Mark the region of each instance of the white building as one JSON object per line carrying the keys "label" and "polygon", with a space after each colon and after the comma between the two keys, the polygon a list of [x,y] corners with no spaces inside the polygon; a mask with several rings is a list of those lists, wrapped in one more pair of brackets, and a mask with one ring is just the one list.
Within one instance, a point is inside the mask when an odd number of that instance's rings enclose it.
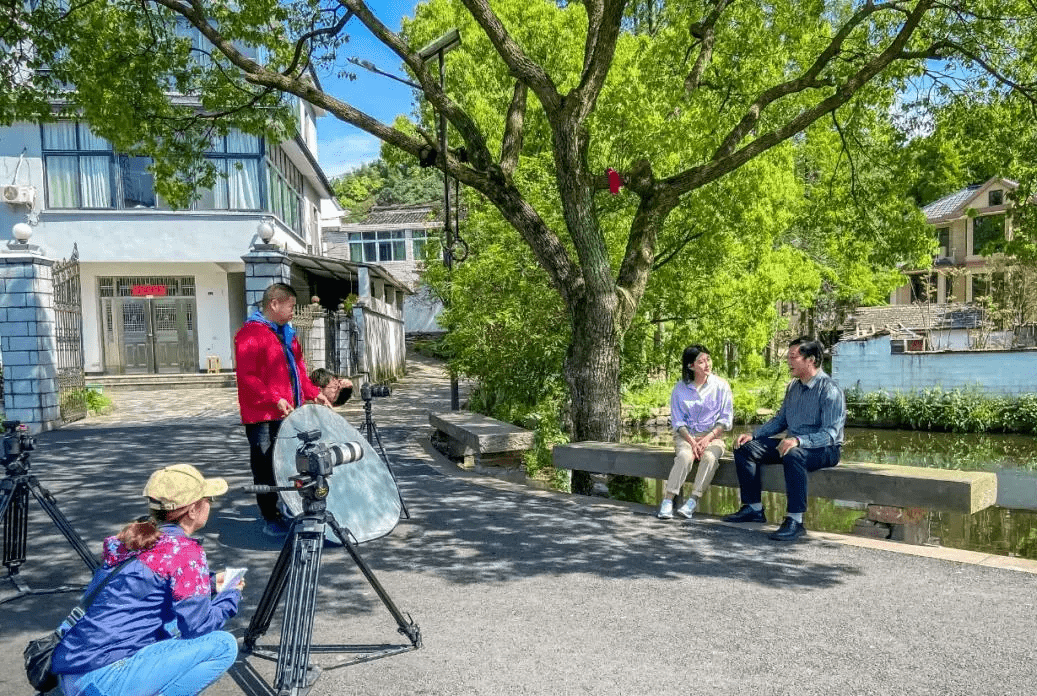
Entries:
{"label": "white building", "polygon": [[379,264],[408,287],[413,294],[407,296],[404,302],[403,315],[407,334],[443,332],[436,319],[443,306],[420,284],[420,274],[425,262],[427,245],[433,240],[439,241],[443,225],[435,204],[374,206],[361,222],[345,222],[340,215],[326,218],[322,223],[327,255],[357,263]]}
{"label": "white building", "polygon": [[207,367],[210,355],[218,357],[224,370],[233,367],[232,336],[246,316],[244,255],[255,241],[259,224],[266,220],[276,229],[272,242],[293,253],[320,253],[320,210],[336,209],[329,182],[317,162],[316,119],[320,115],[314,107],[297,99],[298,136],[278,145],[239,132],[218,140],[205,156],[227,175],[187,210],[173,210],[155,192],[148,158],[124,155],[93,134],[87,124],[68,121],[44,124],[20,123],[0,129],[0,228],[0,237],[9,237],[15,223],[28,223],[32,230],[31,243],[39,246],[44,255],[56,259],[69,258],[77,248],[81,271],[84,367],[87,374],[190,373]]}

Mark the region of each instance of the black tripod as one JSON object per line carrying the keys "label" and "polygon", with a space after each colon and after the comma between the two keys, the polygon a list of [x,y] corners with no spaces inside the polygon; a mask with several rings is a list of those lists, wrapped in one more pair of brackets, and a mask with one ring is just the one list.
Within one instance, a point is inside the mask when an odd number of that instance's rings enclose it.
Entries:
{"label": "black tripod", "polygon": [[[327,490],[319,481],[306,487],[247,487],[254,492],[295,491],[302,495],[303,512],[295,518],[256,610],[244,635],[244,649],[258,656],[276,660],[275,685],[278,696],[305,696],[322,671],[320,667],[308,664],[311,652],[343,653],[358,653],[357,657],[339,662],[323,669],[335,669],[421,648],[420,628],[399,610],[358,552],[358,544],[350,531],[340,526],[320,495],[322,488],[325,495]],[[311,645],[316,597],[326,524],[330,524],[335,534],[397,623],[399,632],[409,639],[411,645]],[[268,629],[276,607],[282,596],[286,597],[280,645],[268,649],[256,646],[256,642]]]}
{"label": "black tripod", "polygon": [[[361,386],[361,396],[364,402],[364,408],[365,418],[359,429],[360,433],[365,436],[369,444],[376,449],[385,464],[399,492],[398,482],[381,440],[379,432],[372,415],[372,396],[389,396],[389,390],[388,386],[378,385],[374,387],[366,383]],[[401,493],[399,494],[403,515],[407,520],[411,517]]]}
{"label": "black tripod", "polygon": [[82,587],[62,586],[49,589],[33,590],[21,581],[19,574],[20,567],[26,560],[29,496],[30,492],[54,523],[58,529],[92,572],[99,567],[99,563],[58,508],[55,500],[48,490],[43,487],[35,476],[30,474],[29,452],[35,448],[35,441],[19,421],[5,421],[3,441],[5,476],[0,482],[0,516],[3,520],[3,564],[9,571],[4,579],[10,580],[19,594],[0,600],[0,604],[23,596],[78,591]]}

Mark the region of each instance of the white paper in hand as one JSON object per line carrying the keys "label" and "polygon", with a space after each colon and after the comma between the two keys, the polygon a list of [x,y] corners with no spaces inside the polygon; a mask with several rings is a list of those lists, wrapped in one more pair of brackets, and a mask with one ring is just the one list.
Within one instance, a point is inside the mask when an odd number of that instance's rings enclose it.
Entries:
{"label": "white paper in hand", "polygon": [[248,568],[233,568],[229,567],[225,569],[222,583],[217,583],[217,593],[236,588],[241,582]]}

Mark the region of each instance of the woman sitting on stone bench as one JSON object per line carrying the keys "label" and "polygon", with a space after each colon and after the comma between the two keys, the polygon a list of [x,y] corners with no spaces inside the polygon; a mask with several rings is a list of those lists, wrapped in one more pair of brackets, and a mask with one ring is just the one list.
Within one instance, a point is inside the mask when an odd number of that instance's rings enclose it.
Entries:
{"label": "woman sitting on stone bench", "polygon": [[690,520],[703,494],[711,483],[725,449],[722,433],[731,429],[733,421],[733,398],[730,386],[727,381],[713,374],[709,350],[699,344],[692,344],[684,350],[682,358],[682,379],[675,386],[671,394],[671,425],[674,431],[675,461],[665,485],[664,496],[657,515],[661,519],[673,519],[673,498],[679,492],[695,461],[700,461],[690,498],[675,513]]}

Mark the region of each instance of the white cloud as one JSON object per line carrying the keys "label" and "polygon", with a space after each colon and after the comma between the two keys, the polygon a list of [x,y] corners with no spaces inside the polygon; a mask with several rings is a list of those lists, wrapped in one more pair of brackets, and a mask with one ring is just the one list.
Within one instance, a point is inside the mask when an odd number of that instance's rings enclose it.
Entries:
{"label": "white cloud", "polygon": [[322,168],[330,179],[339,176],[365,163],[377,159],[380,155],[380,141],[373,136],[363,133],[333,136],[327,139],[318,136],[319,160]]}

